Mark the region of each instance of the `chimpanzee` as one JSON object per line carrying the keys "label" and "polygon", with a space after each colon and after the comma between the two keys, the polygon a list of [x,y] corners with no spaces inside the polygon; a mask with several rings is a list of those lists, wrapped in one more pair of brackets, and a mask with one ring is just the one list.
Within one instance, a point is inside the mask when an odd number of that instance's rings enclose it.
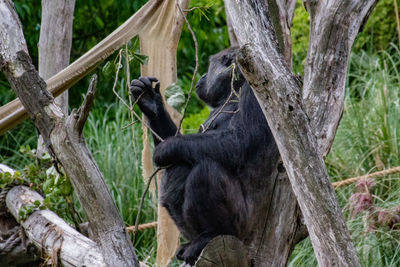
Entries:
{"label": "chimpanzee", "polygon": [[[161,184],[161,204],[166,208],[182,234],[190,242],[181,246],[177,254],[177,258],[193,265],[201,251],[210,240],[218,235],[233,235],[243,240],[252,230],[256,207],[260,198],[266,197],[262,191],[265,186],[265,180],[272,171],[276,159],[269,162],[270,158],[277,158],[279,154],[266,120],[249,84],[238,69],[234,75],[232,67],[236,62],[237,48],[228,48],[211,57],[208,73],[202,76],[196,86],[196,92],[199,98],[213,109],[209,117],[198,134],[179,135],[175,136],[177,129],[164,107],[157,83],[153,89],[152,82],[158,82],[154,77],[142,77],[131,82],[131,92],[148,121],[150,127],[165,141],[161,142],[155,137],[154,161],[157,166],[166,167]],[[254,196],[255,189],[258,195]]]}

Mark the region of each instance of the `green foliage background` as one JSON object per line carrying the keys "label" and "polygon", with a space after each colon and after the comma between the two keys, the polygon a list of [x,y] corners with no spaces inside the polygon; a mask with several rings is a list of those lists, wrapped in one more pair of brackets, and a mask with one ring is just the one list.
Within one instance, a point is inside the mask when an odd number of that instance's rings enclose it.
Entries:
{"label": "green foliage background", "polygon": [[[399,73],[400,61],[393,0],[380,0],[354,45],[347,78],[345,111],[331,152],[326,160],[329,173],[333,181],[400,165],[399,147],[400,125],[400,78]],[[143,190],[141,158],[141,128],[138,123],[130,127],[131,119],[128,111],[111,91],[115,79],[117,52],[94,71],[99,75],[99,90],[94,107],[84,131],[88,145],[101,170],[104,174],[113,197],[127,225],[132,225],[136,217],[138,202]],[[71,62],[75,60],[113,31],[147,1],[114,0],[88,1],[76,1]],[[354,192],[354,185],[337,191],[337,195],[345,216],[363,266],[400,266],[400,236],[398,228],[379,227],[375,232],[368,231],[369,215],[364,213],[356,217],[350,216],[348,209],[349,199]],[[31,122],[27,121],[0,138],[0,162],[19,170],[30,169],[26,177],[34,176],[33,171],[40,173],[37,184],[43,183],[51,203],[50,207],[58,212],[71,223],[73,219],[70,212],[71,208],[58,193],[59,187],[52,176],[46,176],[29,153],[20,146],[36,148],[37,132]],[[229,39],[225,21],[225,13],[222,0],[191,0],[191,7],[198,7],[187,14],[199,42],[199,70],[196,79],[206,72],[209,56],[229,46]],[[35,64],[38,56],[37,46],[40,31],[41,1],[15,0],[15,7],[21,19],[29,50]],[[308,46],[309,24],[308,13],[298,0],[292,30],[294,72],[302,74]],[[178,48],[178,85],[187,96],[195,64],[195,51],[191,35],[185,25]],[[373,190],[375,204],[380,210],[400,206],[400,175],[392,175],[379,180]],[[183,124],[184,133],[195,133],[210,111],[194,94]],[[139,233],[135,242],[139,257],[152,265],[155,257],[155,230]],[[311,243],[307,238],[295,248],[288,266],[317,266]],[[70,89],[70,107],[74,108],[80,104],[87,89],[89,76]],[[128,102],[127,73],[126,65],[123,57],[116,90]],[[156,220],[155,196],[147,195],[141,223]],[[0,73],[0,105],[7,103],[15,97],[4,76]],[[140,64],[137,60],[130,60],[129,65],[131,79],[138,77]],[[84,218],[83,213],[76,199],[73,208]],[[131,53],[137,52],[134,40],[128,45]],[[172,266],[180,265],[175,261]]]}

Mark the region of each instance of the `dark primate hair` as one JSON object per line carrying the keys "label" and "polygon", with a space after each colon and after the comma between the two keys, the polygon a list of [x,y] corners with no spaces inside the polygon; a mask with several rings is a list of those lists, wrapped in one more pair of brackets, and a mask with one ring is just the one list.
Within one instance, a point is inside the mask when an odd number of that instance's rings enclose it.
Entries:
{"label": "dark primate hair", "polygon": [[204,247],[210,240],[218,235],[234,235],[245,243],[251,239],[251,232],[257,211],[257,205],[265,195],[265,189],[268,183],[267,178],[276,167],[279,155],[276,145],[265,118],[250,86],[236,66],[236,55],[239,48],[229,48],[211,57],[208,72],[200,78],[196,86],[196,92],[200,99],[213,108],[208,119],[204,123],[198,134],[194,134],[174,136],[177,129],[165,109],[158,88],[152,89],[152,82],[157,79],[149,77],[142,77],[131,82],[131,93],[137,99],[139,107],[148,119],[150,127],[165,141],[161,142],[154,136],[155,145],[154,160],[157,166],[167,167],[162,178],[160,203],[166,208],[182,234],[189,242],[181,246],[177,254],[178,258],[193,265]]}

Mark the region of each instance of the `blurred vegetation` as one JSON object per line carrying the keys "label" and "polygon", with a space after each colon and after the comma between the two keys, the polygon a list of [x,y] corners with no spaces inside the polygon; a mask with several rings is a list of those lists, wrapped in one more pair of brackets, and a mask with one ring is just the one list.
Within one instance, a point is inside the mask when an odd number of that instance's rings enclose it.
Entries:
{"label": "blurred vegetation", "polygon": [[[398,46],[393,0],[380,0],[363,30],[358,36],[354,45],[347,77],[345,111],[332,150],[326,160],[329,173],[334,181],[400,165],[400,94],[400,54]],[[88,146],[105,177],[113,197],[127,226],[134,224],[137,212],[138,202],[143,191],[141,156],[142,143],[141,139],[142,131],[139,121],[132,125],[129,111],[116,97],[112,91],[113,83],[117,78],[116,91],[129,103],[127,83],[128,65],[130,79],[138,77],[141,58],[136,38],[128,44],[129,64],[123,50],[118,77],[114,77],[117,71],[118,52],[111,56],[95,70],[99,77],[99,90],[95,105],[84,130]],[[349,204],[355,193],[355,184],[336,191],[363,266],[400,266],[400,238],[398,226],[377,225],[373,230],[371,218],[383,210],[396,210],[400,205],[400,175],[392,175],[378,179],[371,190],[373,213],[364,211],[356,215],[351,214]],[[113,31],[147,1],[111,0],[96,1],[89,0],[76,2],[71,63]],[[225,23],[225,13],[222,0],[191,0],[191,7],[197,7],[188,13],[188,19],[196,34],[199,44],[199,70],[196,79],[206,72],[209,56],[229,46],[228,32]],[[27,121],[0,138],[0,162],[21,170],[28,169],[39,172],[27,147],[36,147],[37,131],[31,122]],[[185,24],[178,48],[178,81],[173,93],[181,102],[181,88],[187,97],[195,64],[195,51],[191,35]],[[40,31],[41,1],[18,0],[14,2],[23,24],[24,32],[33,61],[37,64],[37,46]],[[292,30],[294,72],[302,74],[308,45],[309,25],[308,13],[298,0]],[[199,101],[194,93],[186,118],[183,123],[183,132],[195,133],[209,113],[209,108]],[[156,240],[155,230],[148,230],[138,234],[135,243],[139,258],[152,266],[155,260]],[[60,186],[52,175],[46,176],[41,169],[39,178],[47,181],[47,193],[54,198],[54,207],[69,223],[75,223],[69,212],[70,208],[56,190]],[[307,238],[295,248],[288,266],[318,266],[310,242]],[[78,107],[88,86],[89,76],[70,89],[70,108]],[[156,219],[155,197],[148,194],[140,222],[145,223]],[[7,103],[15,97],[4,76],[0,73],[0,105]],[[85,217],[77,200],[72,197],[75,203],[74,207],[81,217]],[[175,260],[171,266],[179,266]]]}

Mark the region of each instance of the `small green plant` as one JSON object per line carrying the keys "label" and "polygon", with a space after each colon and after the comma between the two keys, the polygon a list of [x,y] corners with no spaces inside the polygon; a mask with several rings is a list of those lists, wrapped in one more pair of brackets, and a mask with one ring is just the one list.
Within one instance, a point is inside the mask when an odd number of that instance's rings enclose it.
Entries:
{"label": "small green plant", "polygon": [[17,171],[12,175],[9,173],[0,173],[0,189],[4,189],[7,185],[16,184],[23,184],[28,186],[32,189],[44,195],[44,200],[42,204],[37,201],[31,205],[24,206],[19,212],[19,215],[24,219],[31,214],[34,210],[47,208],[55,212],[67,222],[76,226],[83,221],[82,220],[76,211],[74,205],[73,187],[69,180],[62,169],[56,170],[51,161],[50,157],[46,152],[41,159],[36,157],[36,151],[31,149],[28,145],[20,148],[20,152],[22,153],[31,159],[31,163],[24,168],[22,172]]}
{"label": "small green plant", "polygon": [[38,210],[43,210],[48,208],[43,204],[43,203],[38,200],[37,200],[32,204],[26,205],[21,208],[18,212],[18,214],[21,220],[24,221],[35,211]]}

